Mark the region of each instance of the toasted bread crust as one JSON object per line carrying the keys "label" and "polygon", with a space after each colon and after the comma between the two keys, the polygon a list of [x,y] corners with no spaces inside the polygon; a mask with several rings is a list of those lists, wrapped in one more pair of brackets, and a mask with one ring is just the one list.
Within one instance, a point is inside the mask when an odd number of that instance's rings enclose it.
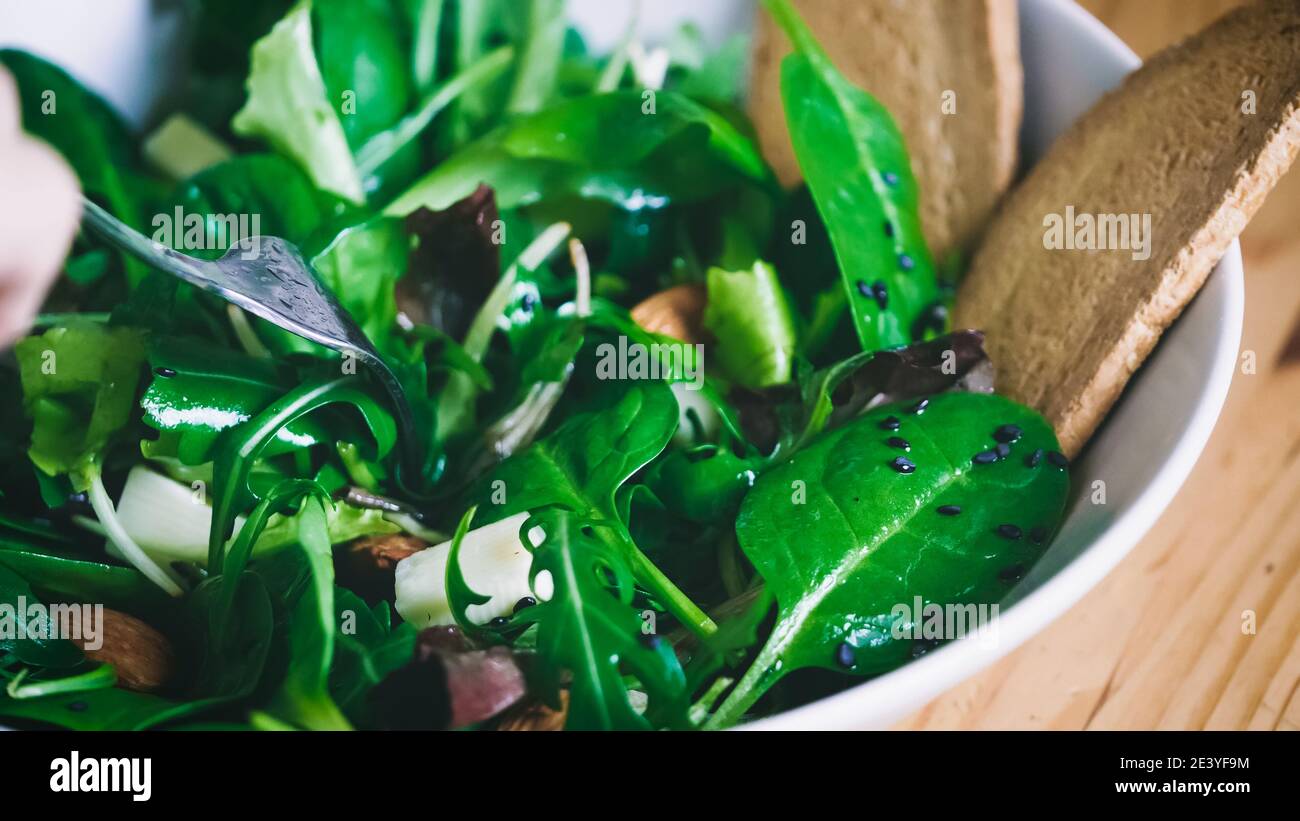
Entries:
{"label": "toasted bread crust", "polygon": [[[795,0],[795,6],[837,66],[849,80],[873,94],[890,110],[904,136],[920,188],[921,219],[929,247],[939,263],[966,251],[984,228],[998,199],[1012,182],[1017,156],[1017,138],[1022,110],[1022,76],[1015,0]],[[749,106],[763,151],[784,184],[794,185],[801,177],[790,142],[780,95],[780,63],[791,46],[766,13],[760,15],[756,36]],[[945,92],[954,93],[955,113],[945,113]]]}
{"label": "toasted bread crust", "polygon": [[[1052,146],[994,219],[960,290],[954,321],[958,327],[981,327],[999,374],[998,390],[1041,411],[1054,426],[1068,456],[1079,452],[1167,327],[1177,318],[1295,157],[1300,141],[1300,0],[1269,0],[1236,10],[1192,38],[1157,55],[1094,106]],[[1066,250],[1045,248],[1045,222],[1050,214],[1063,215],[1071,205],[1077,215],[1150,215],[1149,258],[1135,260],[1133,250]]]}

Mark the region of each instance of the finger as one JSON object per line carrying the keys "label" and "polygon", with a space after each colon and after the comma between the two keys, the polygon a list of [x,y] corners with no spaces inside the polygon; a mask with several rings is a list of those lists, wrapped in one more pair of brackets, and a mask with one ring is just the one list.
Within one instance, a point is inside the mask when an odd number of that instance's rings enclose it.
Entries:
{"label": "finger", "polygon": [[0,65],[0,143],[7,143],[19,132],[21,123],[17,85],[13,77],[4,67]]}
{"label": "finger", "polygon": [[80,215],[77,178],[61,157],[44,143],[21,136],[0,154],[0,177],[6,181],[5,197],[0,198],[0,308],[0,345],[7,344],[28,327],[48,288],[59,271],[72,241]]}

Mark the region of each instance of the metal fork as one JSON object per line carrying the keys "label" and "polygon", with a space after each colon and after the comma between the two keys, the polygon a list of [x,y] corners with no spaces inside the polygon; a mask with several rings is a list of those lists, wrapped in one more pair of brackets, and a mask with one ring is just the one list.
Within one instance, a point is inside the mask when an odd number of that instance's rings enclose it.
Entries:
{"label": "metal fork", "polygon": [[232,247],[219,259],[211,261],[188,256],[147,238],[83,196],[83,225],[114,247],[119,248],[158,269],[175,276],[296,335],[355,358],[375,374],[393,401],[402,444],[403,486],[409,491],[424,484],[423,470],[428,445],[416,427],[411,407],[401,384],[351,316],[324,285],[293,244],[275,236],[250,237]]}

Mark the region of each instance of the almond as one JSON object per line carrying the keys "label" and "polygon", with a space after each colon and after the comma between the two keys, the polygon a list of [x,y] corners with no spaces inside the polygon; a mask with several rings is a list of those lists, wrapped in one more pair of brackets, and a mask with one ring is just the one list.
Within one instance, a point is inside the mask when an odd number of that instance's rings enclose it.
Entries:
{"label": "almond", "polygon": [[706,337],[702,322],[707,296],[706,288],[700,284],[683,284],[664,290],[645,299],[631,310],[631,318],[644,330],[674,338],[692,344],[704,342]]}
{"label": "almond", "polygon": [[151,692],[161,688],[173,679],[176,669],[176,660],[170,641],[161,633],[137,618],[115,610],[104,608],[98,634],[98,649],[88,649],[86,639],[72,639],[90,660],[110,665],[114,668],[120,687],[143,692]]}
{"label": "almond", "polygon": [[532,699],[519,703],[502,715],[497,726],[499,731],[558,731],[563,729],[567,715],[568,699],[568,691],[561,691],[560,696],[561,709],[557,710],[551,708],[537,700]]}
{"label": "almond", "polygon": [[369,601],[392,600],[394,596],[395,570],[397,563],[427,547],[428,542],[406,534],[390,534],[377,536],[360,537],[343,546],[335,553],[336,571],[340,583]]}

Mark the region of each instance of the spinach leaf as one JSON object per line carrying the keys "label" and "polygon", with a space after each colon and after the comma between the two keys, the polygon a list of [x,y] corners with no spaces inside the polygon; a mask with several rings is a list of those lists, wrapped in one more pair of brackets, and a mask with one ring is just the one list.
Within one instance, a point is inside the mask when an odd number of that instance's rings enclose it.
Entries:
{"label": "spinach leaf", "polygon": [[997,603],[1040,555],[1062,517],[1069,481],[1064,469],[1051,460],[1032,455],[1059,447],[1050,426],[1033,411],[995,395],[949,393],[931,398],[920,414],[908,405],[885,405],[822,437],[761,477],[744,501],[735,528],[741,547],[776,598],[778,618],[764,648],[710,722],[715,727],[736,720],[776,681],[792,670],[816,666],[864,676],[884,672],[906,661],[912,646],[896,633],[920,623],[921,613],[907,623],[894,607],[919,599],[942,607]]}
{"label": "spinach leaf", "polygon": [[199,712],[212,706],[208,701],[179,702],[153,695],[114,687],[85,692],[74,692],[29,699],[10,699],[0,691],[0,716],[8,718],[53,725],[71,730],[144,730]]}
{"label": "spinach leaf", "polygon": [[[29,604],[42,603],[24,578],[4,564],[0,562],[0,601],[7,605],[8,612],[0,616],[0,659],[11,657],[24,664],[42,667],[68,668],[78,664],[84,660],[83,652],[70,641],[56,637],[57,626],[51,622],[48,612],[44,611],[38,616],[29,616],[29,612],[17,612],[21,600]],[[32,632],[19,635],[19,621]]]}
{"label": "spinach leaf", "polygon": [[631,90],[566,100],[502,126],[448,158],[384,209],[387,214],[406,215],[421,206],[440,210],[471,194],[481,183],[493,187],[499,208],[512,208],[563,195],[609,201],[631,209],[667,198],[698,199],[747,179],[770,185],[771,175],[753,143],[719,115],[681,95],[661,91],[650,100]]}
{"label": "spinach leaf", "polygon": [[391,351],[393,332],[396,326],[397,305],[394,295],[394,284],[406,271],[410,249],[410,236],[401,220],[376,216],[367,222],[346,229],[337,235],[311,262],[321,279],[338,297],[340,302],[380,351]]}
{"label": "spinach leaf", "polygon": [[[620,556],[595,537],[592,529],[607,526],[603,521],[584,521],[567,512],[552,509],[528,520],[521,531],[531,535],[533,526],[540,526],[545,535],[539,544],[526,543],[533,556],[530,581],[542,572],[549,572],[555,584],[552,598],[528,609],[527,616],[538,623],[537,644],[539,652],[536,679],[554,708],[559,706],[558,694],[565,672],[571,676],[566,729],[648,729],[652,726],[681,728],[686,722],[685,677],[669,644],[656,635],[642,636],[642,621],[633,606],[633,573]],[[639,716],[629,702],[624,670],[631,674],[650,699],[646,717]]]}
{"label": "spinach leaf", "polygon": [[253,47],[248,85],[248,99],[232,121],[233,132],[246,137],[259,137],[303,168],[317,187],[354,203],[364,201],[361,177],[355,165],[335,103],[330,98],[313,49],[312,0],[301,0]]}
{"label": "spinach leaf", "polygon": [[319,228],[346,212],[346,204],[337,197],[317,189],[310,178],[297,166],[283,157],[271,154],[247,154],[235,157],[207,168],[179,184],[171,199],[167,215],[179,210],[179,219],[173,219],[173,234],[170,238],[155,231],[154,239],[194,255],[209,258],[220,257],[235,239],[230,217],[248,216],[248,233],[283,237],[305,249]]}
{"label": "spinach leaf", "polygon": [[156,623],[174,612],[174,600],[164,594],[140,572],[132,568],[81,559],[40,549],[20,542],[0,538],[0,564],[25,579],[37,595],[48,601],[81,602],[96,602]]}
{"label": "spinach leaf", "polygon": [[348,142],[354,149],[378,132],[388,127],[404,114],[410,104],[412,92],[408,67],[398,33],[395,10],[388,0],[312,0],[311,23],[315,55],[326,90],[326,98],[341,109],[340,121]]}
{"label": "spinach leaf", "polygon": [[787,0],[764,0],[765,5],[793,42],[796,50],[783,61],[781,73],[782,98],[796,156],[834,245],[849,308],[863,350],[872,351],[913,341],[913,326],[939,297],[934,268],[920,228],[917,187],[900,133],[886,109],[870,95],[850,83],[838,72]]}
{"label": "spinach leaf", "polygon": [[733,271],[711,268],[707,276],[708,298],[702,323],[717,341],[712,350],[723,373],[745,388],[758,388],[790,381],[795,345],[795,333],[786,297],[774,269],[760,260],[749,270]]}
{"label": "spinach leaf", "polygon": [[268,32],[272,27],[293,5],[293,0],[199,0],[191,29],[194,35],[189,48],[189,69],[181,102],[187,112],[211,131],[229,139],[229,121],[246,99],[245,80],[249,72],[251,45]]}
{"label": "spinach leaf", "polygon": [[370,609],[358,595],[342,587],[336,587],[334,597],[338,629],[335,639],[335,654],[329,677],[329,692],[340,708],[356,724],[371,724],[372,720],[365,699],[370,690],[411,659],[416,641],[416,630],[406,621],[393,627],[388,603],[383,600]]}

